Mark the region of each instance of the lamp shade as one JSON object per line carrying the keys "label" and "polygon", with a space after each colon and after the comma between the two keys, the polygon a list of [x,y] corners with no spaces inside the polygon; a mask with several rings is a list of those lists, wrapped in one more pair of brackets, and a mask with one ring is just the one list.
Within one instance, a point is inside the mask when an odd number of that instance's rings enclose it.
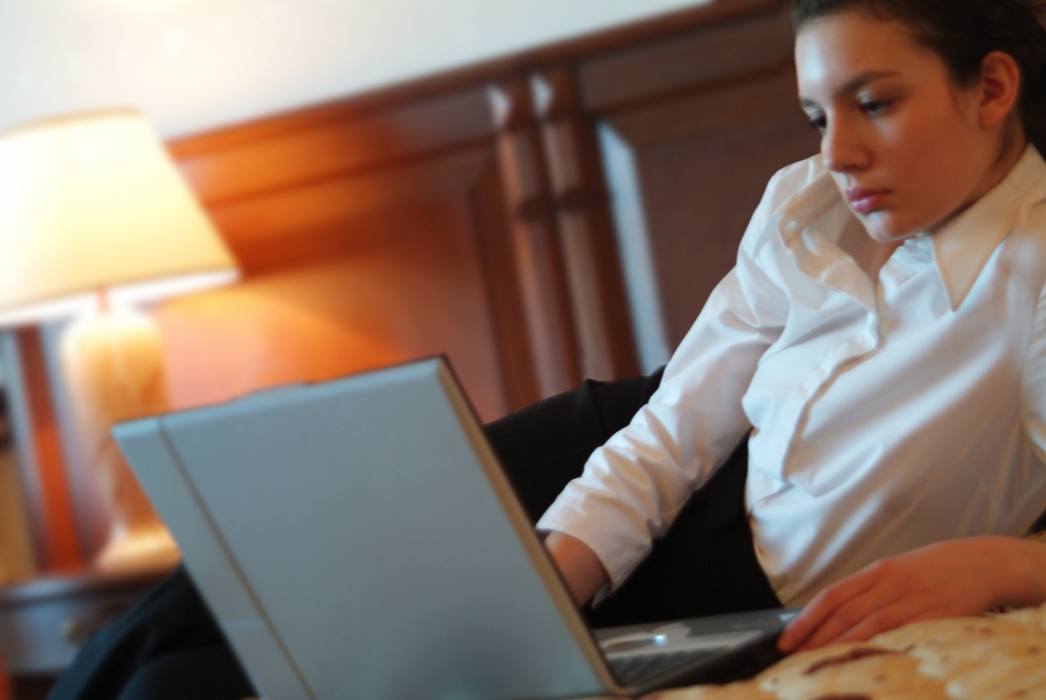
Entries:
{"label": "lamp shade", "polygon": [[113,301],[143,302],[236,279],[236,263],[144,118],[133,110],[100,112],[46,121],[0,134],[0,325],[8,326],[76,313],[79,308],[94,308],[96,292],[104,289]]}

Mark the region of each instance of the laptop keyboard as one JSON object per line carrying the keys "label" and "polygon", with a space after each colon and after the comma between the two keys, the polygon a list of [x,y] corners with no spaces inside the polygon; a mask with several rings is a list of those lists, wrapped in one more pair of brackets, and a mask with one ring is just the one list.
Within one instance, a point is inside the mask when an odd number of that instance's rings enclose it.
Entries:
{"label": "laptop keyboard", "polygon": [[678,651],[669,653],[642,654],[622,656],[608,659],[608,664],[615,677],[622,686],[639,685],[700,658],[710,655],[720,650],[704,648]]}

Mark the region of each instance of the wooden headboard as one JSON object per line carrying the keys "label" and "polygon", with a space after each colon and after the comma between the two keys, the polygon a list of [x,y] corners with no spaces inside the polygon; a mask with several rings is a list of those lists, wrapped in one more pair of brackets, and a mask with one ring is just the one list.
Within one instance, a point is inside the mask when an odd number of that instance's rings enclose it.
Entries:
{"label": "wooden headboard", "polygon": [[252,387],[301,378],[317,379],[440,352],[448,353],[482,418],[490,419],[549,394],[575,387],[583,377],[608,378],[630,375],[661,362],[686,331],[711,289],[732,265],[738,240],[769,176],[779,167],[815,152],[817,144],[795,100],[788,3],[777,0],[722,0],[707,6],[386,90],[174,141],[169,147],[243,266],[245,281],[236,288],[171,303],[156,311],[169,345],[170,379],[176,405],[189,405],[224,398]]}

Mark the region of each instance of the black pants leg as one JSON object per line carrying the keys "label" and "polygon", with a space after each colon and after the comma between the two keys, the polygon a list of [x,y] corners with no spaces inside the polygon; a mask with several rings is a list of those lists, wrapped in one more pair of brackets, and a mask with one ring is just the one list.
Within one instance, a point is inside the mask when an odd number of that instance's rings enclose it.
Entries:
{"label": "black pants leg", "polygon": [[[255,693],[185,570],[181,567],[123,616],[91,638],[49,696],[53,700],[233,700]],[[596,609],[584,611],[593,625],[602,626],[774,607],[779,604],[755,558],[743,502],[747,455],[744,443],[705,488],[692,497],[668,533],[623,586]],[[570,479],[579,476],[590,453],[630,420],[660,384],[660,371],[650,376],[612,382],[585,382],[579,389],[542,401],[488,425],[485,431],[531,518],[536,521]]]}
{"label": "black pants leg", "polygon": [[84,646],[48,696],[49,700],[229,700],[239,700],[256,694],[210,612],[203,602],[184,568],[179,566],[172,575],[159,584],[125,614],[96,633]]}

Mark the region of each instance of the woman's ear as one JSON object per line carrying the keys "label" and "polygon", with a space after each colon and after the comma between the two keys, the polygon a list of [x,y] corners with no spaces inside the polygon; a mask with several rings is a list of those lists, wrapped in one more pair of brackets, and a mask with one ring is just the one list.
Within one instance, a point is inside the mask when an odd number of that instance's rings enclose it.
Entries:
{"label": "woman's ear", "polygon": [[1009,54],[999,51],[992,51],[983,58],[980,83],[980,101],[979,108],[980,124],[982,128],[991,128],[1003,124],[1016,107],[1020,93],[1021,77],[1020,70],[1016,62]]}

